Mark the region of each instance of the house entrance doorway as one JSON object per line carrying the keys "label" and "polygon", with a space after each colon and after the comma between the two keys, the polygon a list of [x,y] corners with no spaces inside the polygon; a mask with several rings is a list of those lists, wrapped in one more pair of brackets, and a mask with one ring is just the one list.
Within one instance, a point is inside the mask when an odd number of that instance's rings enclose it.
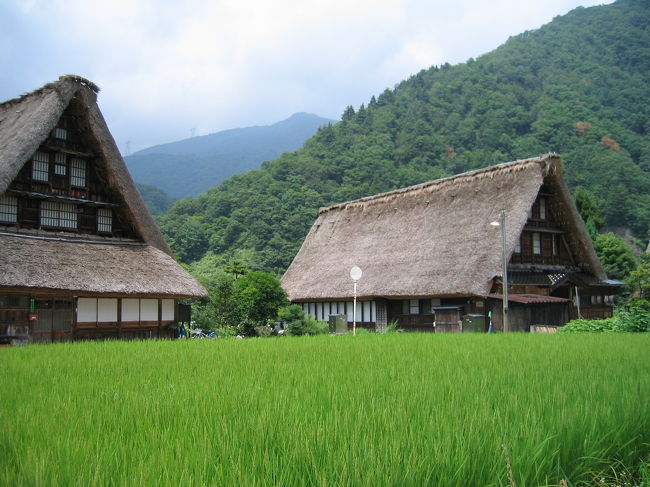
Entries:
{"label": "house entrance doorway", "polygon": [[73,303],[71,299],[59,298],[36,298],[34,304],[34,312],[37,316],[36,320],[32,321],[32,340],[35,342],[48,342],[69,341],[72,337],[73,309]]}

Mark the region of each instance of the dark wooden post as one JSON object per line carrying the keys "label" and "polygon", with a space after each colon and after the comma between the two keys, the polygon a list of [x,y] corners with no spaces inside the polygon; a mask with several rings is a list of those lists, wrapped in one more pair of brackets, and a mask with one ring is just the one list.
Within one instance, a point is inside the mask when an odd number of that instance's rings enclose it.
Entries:
{"label": "dark wooden post", "polygon": [[162,299],[159,298],[157,301],[158,301],[158,322],[157,333],[157,337],[159,340],[161,336],[162,316]]}
{"label": "dark wooden post", "polygon": [[122,298],[118,298],[117,301],[117,315],[118,335],[118,339],[122,339],[121,331],[122,333],[122,315],[121,311],[122,305]]}

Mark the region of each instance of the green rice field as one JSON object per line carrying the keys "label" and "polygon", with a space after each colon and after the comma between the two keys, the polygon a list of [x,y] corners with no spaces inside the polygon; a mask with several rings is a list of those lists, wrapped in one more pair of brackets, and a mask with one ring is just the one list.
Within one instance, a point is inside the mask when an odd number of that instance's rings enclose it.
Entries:
{"label": "green rice field", "polygon": [[600,477],[616,478],[622,470],[635,478],[631,485],[648,485],[650,444],[650,336],[639,334],[503,335],[365,334],[357,336],[333,336],[173,341],[94,342],[3,348],[0,353],[3,374],[0,403],[0,485],[7,486],[492,486],[600,485]]}

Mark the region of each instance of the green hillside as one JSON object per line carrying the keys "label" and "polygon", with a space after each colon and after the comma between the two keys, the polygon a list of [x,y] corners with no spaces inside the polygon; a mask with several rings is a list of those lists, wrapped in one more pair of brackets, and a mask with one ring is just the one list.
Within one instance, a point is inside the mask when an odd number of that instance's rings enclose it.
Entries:
{"label": "green hillside", "polygon": [[154,186],[138,183],[137,186],[140,193],[150,213],[154,215],[162,215],[171,207],[176,200],[168,195],[162,190]]}
{"label": "green hillside", "polygon": [[611,5],[576,9],[538,29],[513,37],[497,50],[455,66],[445,65],[424,70],[354,110],[349,106],[339,123],[321,128],[301,149],[264,164],[261,169],[235,176],[196,198],[178,201],[160,221],[165,235],[180,259],[189,263],[207,256],[214,263],[238,257],[254,268],[282,272],[292,260],[315,217],[319,207],[502,162],[535,156],[552,151],[560,153],[565,163],[565,177],[573,191],[582,186],[594,196],[609,224],[628,227],[644,241],[650,224],[650,52],[648,0],[622,0]]}

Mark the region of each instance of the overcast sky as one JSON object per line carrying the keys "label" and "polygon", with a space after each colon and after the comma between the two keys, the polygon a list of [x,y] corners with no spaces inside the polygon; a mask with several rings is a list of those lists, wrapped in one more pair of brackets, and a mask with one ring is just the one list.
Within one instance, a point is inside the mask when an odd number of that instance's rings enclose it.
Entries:
{"label": "overcast sky", "polygon": [[150,146],[236,127],[271,124],[301,110],[338,120],[347,105],[356,107],[422,69],[447,62],[455,64],[490,51],[517,33],[537,28],[576,7],[610,2],[603,0],[181,0],[0,0],[0,100],[10,99],[72,72],[100,85],[99,105],[121,150],[133,152]]}

